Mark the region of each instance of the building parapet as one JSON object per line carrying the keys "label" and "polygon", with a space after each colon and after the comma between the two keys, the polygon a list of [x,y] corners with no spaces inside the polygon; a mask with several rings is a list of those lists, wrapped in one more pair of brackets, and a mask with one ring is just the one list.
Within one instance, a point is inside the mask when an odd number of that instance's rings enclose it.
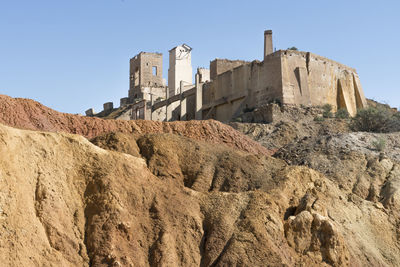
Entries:
{"label": "building parapet", "polygon": [[130,101],[129,97],[123,97],[125,98],[121,98],[120,101],[120,107],[123,107],[129,104],[129,99]]}
{"label": "building parapet", "polygon": [[107,102],[103,104],[103,109],[104,111],[108,111],[113,110],[113,102]]}
{"label": "building parapet", "polygon": [[91,116],[95,115],[95,112],[93,108],[89,108],[89,109],[85,111],[86,116]]}
{"label": "building parapet", "polygon": [[328,58],[309,52],[293,50],[279,50],[275,52],[269,55],[268,54],[267,61],[269,57],[276,57],[287,56],[289,57],[295,55],[305,58],[309,57],[311,59],[317,60],[328,63],[332,65],[335,65],[343,69],[345,69],[356,73],[356,69],[353,68]]}

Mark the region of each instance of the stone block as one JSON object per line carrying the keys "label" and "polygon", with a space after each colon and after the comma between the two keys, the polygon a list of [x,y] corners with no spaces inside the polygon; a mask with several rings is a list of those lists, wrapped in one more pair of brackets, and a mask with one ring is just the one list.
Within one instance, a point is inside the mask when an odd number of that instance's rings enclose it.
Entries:
{"label": "stone block", "polygon": [[92,108],[89,109],[85,111],[86,116],[93,116],[95,113],[94,109]]}
{"label": "stone block", "polygon": [[104,111],[109,111],[113,109],[113,102],[107,102],[103,104],[103,107]]}
{"label": "stone block", "polygon": [[121,98],[120,101],[120,107],[123,107],[129,104],[129,97],[123,97],[125,98]]}

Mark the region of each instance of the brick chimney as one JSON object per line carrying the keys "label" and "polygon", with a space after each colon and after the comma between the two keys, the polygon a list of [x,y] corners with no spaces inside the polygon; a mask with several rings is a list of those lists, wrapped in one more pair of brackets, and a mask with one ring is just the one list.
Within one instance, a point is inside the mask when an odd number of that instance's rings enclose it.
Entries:
{"label": "brick chimney", "polygon": [[273,49],[272,34],[272,30],[268,30],[264,31],[264,60],[268,55],[273,53]]}

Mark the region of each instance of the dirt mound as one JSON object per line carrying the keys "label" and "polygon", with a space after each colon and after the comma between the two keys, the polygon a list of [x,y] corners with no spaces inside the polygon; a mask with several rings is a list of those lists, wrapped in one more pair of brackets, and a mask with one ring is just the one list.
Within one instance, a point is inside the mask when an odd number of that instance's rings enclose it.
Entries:
{"label": "dirt mound", "polygon": [[113,132],[101,135],[89,140],[94,144],[104,149],[116,151],[132,155],[136,157],[140,157],[140,149],[137,144],[137,140],[141,135],[136,135],[123,133],[119,132]]}
{"label": "dirt mound", "polygon": [[92,138],[101,134],[111,132],[118,132],[139,134],[152,133],[172,133],[177,134],[198,140],[202,140],[214,143],[224,144],[252,153],[271,154],[268,150],[252,140],[228,126],[219,122],[211,120],[205,121],[174,122],[134,121],[105,120],[97,118],[84,117],[84,116],[61,113],[46,107],[35,101],[27,99],[13,98],[4,95],[0,95],[0,123],[14,127],[23,129],[70,133],[82,135],[88,138]]}
{"label": "dirt mound", "polygon": [[[268,259],[272,266],[284,263],[290,265],[303,263],[318,266],[325,264],[337,266],[391,265],[395,266],[400,260],[397,254],[400,249],[396,236],[397,214],[379,204],[366,200],[338,185],[336,181],[329,179],[312,170],[302,167],[289,167],[280,160],[262,156],[254,156],[220,146],[211,145],[168,134],[154,134],[131,139],[130,148],[138,145],[141,156],[146,159],[149,170],[163,181],[172,179],[177,186],[191,189],[204,195],[203,203],[208,203],[210,198],[217,202],[210,207],[201,206],[208,215],[204,217],[203,227],[208,243],[204,242],[204,248],[209,254],[203,254],[202,262],[207,267],[210,263],[227,264],[262,265],[262,259]],[[215,196],[228,196],[235,204],[238,200],[240,195],[246,203],[232,209],[233,202],[228,204],[221,200],[215,200]],[[115,144],[119,139],[126,144],[126,138],[121,136],[112,140],[110,147],[104,142],[100,145],[107,149],[119,150]],[[398,207],[396,194],[392,194],[391,205]],[[238,208],[242,215],[235,215]],[[218,219],[209,219],[215,217],[218,213]],[[383,255],[380,251],[386,251]]]}
{"label": "dirt mound", "polygon": [[91,142],[105,149],[126,153],[136,156],[140,153],[146,160],[149,169],[154,174],[161,178],[172,178],[180,182],[182,186],[188,187],[197,191],[206,192],[212,191],[237,192],[260,189],[265,190],[273,185],[274,181],[273,177],[282,169],[287,166],[283,161],[261,155],[242,153],[244,152],[229,149],[222,145],[212,145],[172,134],[157,134],[143,135],[136,138],[132,135],[119,133],[118,135],[112,133],[96,137]]}

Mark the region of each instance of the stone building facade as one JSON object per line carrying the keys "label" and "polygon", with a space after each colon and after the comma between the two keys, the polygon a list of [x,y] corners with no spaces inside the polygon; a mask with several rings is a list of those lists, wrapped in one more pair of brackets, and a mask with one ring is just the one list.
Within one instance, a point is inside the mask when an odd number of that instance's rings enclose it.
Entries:
{"label": "stone building facade", "polygon": [[162,54],[142,52],[130,60],[130,84],[129,97],[121,99],[121,103],[130,104],[131,119],[146,119],[166,121],[177,120],[206,119],[214,119],[226,122],[248,110],[261,108],[272,102],[277,102],[290,105],[311,105],[315,106],[327,104],[332,105],[333,109],[346,109],[351,115],[355,115],[357,109],[366,107],[367,103],[361,85],[359,77],[355,69],[312,53],[292,50],[280,50],[273,53],[272,30],[264,31],[264,42],[263,61],[254,61],[250,62],[239,60],[217,59],[210,62],[210,69],[198,68],[194,83],[192,81],[191,48],[184,44],[169,50],[169,56],[168,87],[162,79]]}
{"label": "stone building facade", "polygon": [[128,96],[130,100],[137,99],[148,99],[150,94],[154,94],[158,97],[164,97],[165,88],[165,82],[163,79],[163,70],[162,53],[154,53],[142,52],[130,59],[130,79]]}

